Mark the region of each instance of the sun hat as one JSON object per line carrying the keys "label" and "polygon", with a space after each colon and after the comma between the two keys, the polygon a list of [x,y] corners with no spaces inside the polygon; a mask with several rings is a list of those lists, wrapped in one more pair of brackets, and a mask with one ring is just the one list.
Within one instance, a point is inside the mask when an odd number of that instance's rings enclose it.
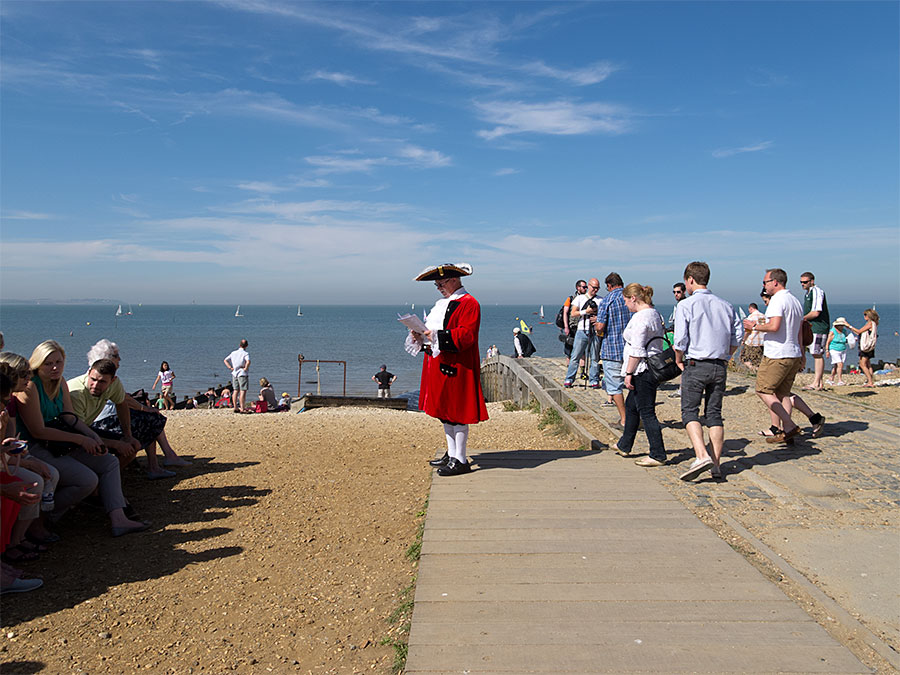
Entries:
{"label": "sun hat", "polygon": [[289,396],[288,392],[283,392],[281,396],[283,397],[287,397]]}
{"label": "sun hat", "polygon": [[839,317],[833,322],[833,326],[841,326],[841,325],[849,327],[850,325],[846,320],[844,317]]}
{"label": "sun hat", "polygon": [[443,263],[445,264],[430,266],[425,268],[413,279],[417,281],[434,281],[440,279],[457,278],[473,274],[473,269],[471,265],[467,263]]}

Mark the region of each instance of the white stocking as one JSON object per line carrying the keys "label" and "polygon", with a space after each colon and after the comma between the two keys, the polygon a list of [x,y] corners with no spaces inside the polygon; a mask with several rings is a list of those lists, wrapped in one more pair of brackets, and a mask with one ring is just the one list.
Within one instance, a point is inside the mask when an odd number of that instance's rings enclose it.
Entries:
{"label": "white stocking", "polygon": [[448,449],[447,452],[450,457],[456,457],[457,449],[455,434],[456,427],[457,426],[445,423],[443,425]]}
{"label": "white stocking", "polygon": [[454,429],[456,456],[459,461],[463,463],[467,461],[466,455],[467,447],[467,441],[469,429],[469,425],[456,425]]}

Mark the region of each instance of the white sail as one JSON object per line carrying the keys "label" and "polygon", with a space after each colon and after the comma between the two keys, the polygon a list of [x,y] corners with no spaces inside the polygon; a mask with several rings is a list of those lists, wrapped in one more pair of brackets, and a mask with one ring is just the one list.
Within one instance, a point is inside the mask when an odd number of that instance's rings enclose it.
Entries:
{"label": "white sail", "polygon": [[300,306],[301,305],[298,305],[297,312],[297,316],[302,316],[302,312]]}
{"label": "white sail", "polygon": [[541,305],[540,310],[540,317],[542,321],[545,318],[544,313],[544,307],[545,306]]}
{"label": "white sail", "polygon": [[116,317],[122,316],[123,313],[121,304],[119,304],[115,314]]}
{"label": "white sail", "polygon": [[240,311],[240,305],[238,305],[234,316],[237,317],[241,317],[243,316]]}

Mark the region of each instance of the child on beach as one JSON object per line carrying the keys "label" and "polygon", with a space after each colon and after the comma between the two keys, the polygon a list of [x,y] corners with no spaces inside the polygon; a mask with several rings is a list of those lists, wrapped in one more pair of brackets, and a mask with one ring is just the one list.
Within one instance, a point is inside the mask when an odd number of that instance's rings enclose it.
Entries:
{"label": "child on beach", "polygon": [[174,409],[175,400],[173,394],[173,382],[175,378],[174,371],[171,370],[167,362],[163,361],[157,376],[150,390],[155,390],[156,384],[161,382],[161,394],[165,402],[165,409],[168,410]]}

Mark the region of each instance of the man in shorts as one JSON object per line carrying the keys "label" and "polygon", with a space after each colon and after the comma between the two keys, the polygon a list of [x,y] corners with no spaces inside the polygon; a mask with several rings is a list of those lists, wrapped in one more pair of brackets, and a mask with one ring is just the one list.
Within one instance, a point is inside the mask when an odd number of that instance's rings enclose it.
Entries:
{"label": "man in shorts", "polygon": [[[683,276],[689,297],[676,306],[674,341],[675,359],[682,371],[681,396],[681,408],[682,420],[695,452],[695,459],[687,471],[679,477],[684,481],[694,480],[706,471],[711,471],[713,478],[721,479],[720,460],[724,444],[724,425],[722,415],[722,404],[726,388],[728,362],[740,344],[743,334],[741,323],[732,305],[707,289],[710,273],[707,263],[696,261],[686,265]],[[710,448],[708,453],[702,428],[704,424],[708,429]],[[702,419],[699,413],[703,400],[706,406]]]}
{"label": "man in shorts", "polygon": [[245,339],[241,339],[239,348],[234,351],[224,359],[224,363],[232,372],[232,383],[234,391],[232,399],[235,412],[239,412],[247,411],[246,404],[246,395],[249,384],[249,374],[250,358],[249,354],[246,350],[249,342]]}
{"label": "man in shorts", "polygon": [[605,282],[608,293],[600,304],[597,313],[596,327],[598,334],[604,335],[601,347],[601,356],[603,368],[603,388],[611,396],[619,414],[620,420],[612,426],[620,430],[624,430],[625,416],[624,391],[624,378],[621,374],[624,357],[624,345],[623,332],[631,316],[631,312],[626,307],[622,293],[624,284],[621,276],[614,272],[607,275]]}
{"label": "man in shorts", "polygon": [[756,393],[769,409],[772,416],[773,427],[781,429],[766,439],[768,443],[793,443],[792,439],[800,433],[800,428],[791,419],[792,408],[796,408],[806,415],[813,426],[812,436],[816,437],[822,434],[825,417],[812,411],[799,396],[790,393],[796,375],[802,367],[804,359],[800,339],[803,312],[800,302],[786,289],[787,275],[783,269],[773,268],[765,271],[762,290],[771,296],[765,315],[765,323],[757,322],[748,318],[744,320],[744,329],[758,331],[764,334],[763,357],[757,372]]}
{"label": "man in shorts", "polygon": [[391,384],[396,380],[396,376],[388,371],[384,363],[380,368],[379,372],[372,376],[372,380],[378,382],[378,398],[391,398]]}
{"label": "man in shorts", "polygon": [[803,319],[809,321],[812,328],[813,340],[809,347],[809,351],[814,361],[814,377],[813,382],[802,389],[819,390],[823,388],[825,345],[831,326],[827,303],[824,291],[819,287],[815,285],[815,275],[811,272],[804,272],[800,277],[800,282],[805,291],[803,310],[804,314]]}

